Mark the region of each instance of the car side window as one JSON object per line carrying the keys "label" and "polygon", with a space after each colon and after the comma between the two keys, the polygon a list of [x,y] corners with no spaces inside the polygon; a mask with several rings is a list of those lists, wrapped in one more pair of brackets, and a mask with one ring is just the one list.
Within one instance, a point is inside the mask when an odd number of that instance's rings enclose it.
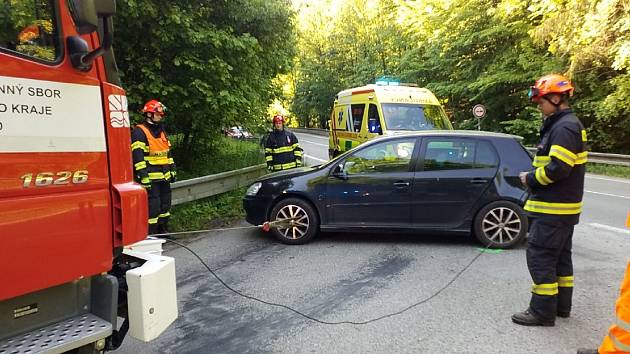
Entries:
{"label": "car side window", "polygon": [[5,49],[43,60],[53,62],[59,57],[60,49],[58,41],[57,29],[54,14],[52,1],[48,0],[34,0],[30,1],[4,1],[0,2],[0,48]]}
{"label": "car side window", "polygon": [[365,111],[365,104],[352,104],[351,106],[353,125],[353,131],[356,132],[360,132],[362,127],[364,111]]}
{"label": "car side window", "polygon": [[472,140],[462,139],[455,139],[449,138],[447,139],[430,139],[427,144],[424,159],[424,171],[454,170],[461,169],[469,169],[474,168],[476,142]]}
{"label": "car side window", "polygon": [[477,144],[476,154],[475,161],[475,168],[495,168],[498,166],[499,160],[496,152],[489,142],[485,141],[479,141]]}
{"label": "car side window", "polygon": [[405,172],[409,170],[411,159],[416,141],[415,139],[403,139],[393,141],[383,142],[358,151],[347,158],[343,166],[343,170],[347,175],[366,174],[390,172]]}

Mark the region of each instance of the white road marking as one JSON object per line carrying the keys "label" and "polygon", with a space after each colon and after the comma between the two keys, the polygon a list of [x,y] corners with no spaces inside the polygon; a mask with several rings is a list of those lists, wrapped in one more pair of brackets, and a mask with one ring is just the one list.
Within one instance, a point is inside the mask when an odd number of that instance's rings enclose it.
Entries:
{"label": "white road marking", "polygon": [[614,232],[623,234],[630,235],[630,230],[627,230],[615,227],[597,223],[588,223],[588,225],[601,229]]}
{"label": "white road marking", "polygon": [[613,194],[608,193],[598,192],[586,190],[584,190],[584,192],[589,193],[600,195],[615,197],[627,199],[630,199],[630,196],[626,196]]}
{"label": "white road marking", "polygon": [[301,139],[303,140],[299,140],[299,142],[304,142],[316,145],[321,146],[328,148],[328,144],[324,144],[318,143],[311,141],[305,140]]}
{"label": "white road marking", "polygon": [[587,174],[586,177],[587,178],[602,180],[607,181],[617,182],[621,183],[625,183],[630,184],[630,180],[616,179],[601,177]]}
{"label": "white road marking", "polygon": [[321,159],[314,157],[310,155],[306,155],[305,153],[305,157],[307,157],[311,159],[315,160],[319,162],[327,162],[328,160]]}

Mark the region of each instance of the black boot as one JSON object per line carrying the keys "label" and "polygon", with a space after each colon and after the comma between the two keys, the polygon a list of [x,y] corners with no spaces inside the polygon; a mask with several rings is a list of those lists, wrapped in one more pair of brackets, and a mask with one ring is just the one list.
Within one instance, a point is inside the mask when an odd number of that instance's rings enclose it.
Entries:
{"label": "black boot", "polygon": [[163,224],[162,223],[158,224],[158,230],[157,234],[159,235],[158,237],[169,239],[173,239],[174,237],[170,235],[168,235],[170,232],[168,228],[167,229],[167,224]]}
{"label": "black boot", "polygon": [[528,309],[522,312],[512,315],[512,321],[517,324],[527,326],[554,326],[556,322],[552,320],[550,321],[544,321],[534,316]]}
{"label": "black boot", "polygon": [[557,317],[565,318],[569,318],[570,316],[570,312],[562,312],[558,311],[557,313]]}
{"label": "black boot", "polygon": [[598,350],[592,349],[578,349],[577,354],[599,354]]}

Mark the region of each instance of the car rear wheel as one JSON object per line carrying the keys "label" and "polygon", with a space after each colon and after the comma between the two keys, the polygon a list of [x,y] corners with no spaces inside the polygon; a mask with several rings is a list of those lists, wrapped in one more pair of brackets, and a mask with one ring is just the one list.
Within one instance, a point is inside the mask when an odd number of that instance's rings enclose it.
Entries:
{"label": "car rear wheel", "polygon": [[506,201],[496,201],[487,205],[480,210],[477,215],[474,222],[474,231],[475,235],[480,242],[486,246],[504,249],[513,247],[519,243],[524,239],[528,229],[528,220],[526,215],[522,208],[516,204]]}
{"label": "car rear wheel", "polygon": [[281,201],[273,207],[270,220],[279,222],[278,226],[273,228],[273,233],[277,239],[284,243],[294,245],[307,243],[316,235],[319,227],[319,223],[318,216],[314,208],[307,202],[298,198],[288,198]]}

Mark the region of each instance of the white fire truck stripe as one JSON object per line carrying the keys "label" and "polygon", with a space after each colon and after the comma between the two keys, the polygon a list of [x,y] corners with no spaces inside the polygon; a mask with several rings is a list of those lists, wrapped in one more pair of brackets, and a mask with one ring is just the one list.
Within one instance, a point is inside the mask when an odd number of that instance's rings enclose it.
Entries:
{"label": "white fire truck stripe", "polygon": [[0,153],[5,152],[102,152],[106,150],[105,130],[100,86],[64,83],[0,76]]}

